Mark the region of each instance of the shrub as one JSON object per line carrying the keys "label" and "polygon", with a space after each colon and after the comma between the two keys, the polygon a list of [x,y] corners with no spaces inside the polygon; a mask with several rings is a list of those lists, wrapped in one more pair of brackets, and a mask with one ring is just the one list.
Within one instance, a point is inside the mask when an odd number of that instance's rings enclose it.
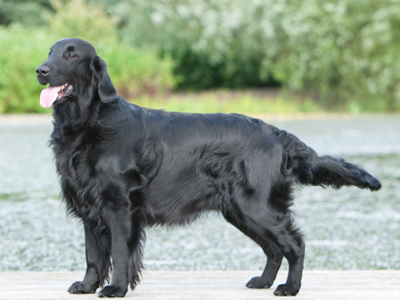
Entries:
{"label": "shrub", "polygon": [[[14,110],[19,104],[13,102],[25,92],[15,87],[16,83],[10,79],[25,67],[18,60],[18,53],[30,58],[28,63],[24,60],[25,66],[34,65],[35,51],[46,53],[49,45],[59,38],[70,36],[80,37],[93,43],[109,64],[114,83],[125,96],[131,97],[145,93],[151,94],[178,86],[182,89],[227,88],[251,87],[270,84],[272,79],[279,81],[287,90],[315,95],[325,108],[358,112],[369,111],[400,111],[400,62],[397,58],[400,48],[400,2],[391,0],[308,0],[298,1],[280,0],[176,0],[172,1],[144,0],[125,1],[109,0],[75,0],[68,1],[52,0],[53,8],[48,8],[48,0],[39,0],[34,6],[22,7],[32,1],[21,0],[18,10],[8,2],[0,0],[4,5],[0,10],[0,18],[4,17],[6,11],[20,20],[23,11],[37,11],[40,2],[47,12],[56,11],[53,15],[47,14],[45,18],[50,26],[38,30],[13,27],[1,29],[0,67],[7,67],[8,78],[0,78],[0,95],[7,95],[6,104]],[[10,36],[6,31],[24,34],[24,38]],[[32,51],[16,48],[27,43]],[[106,6],[106,14],[100,5]],[[12,88],[13,92],[2,90]],[[170,73],[174,68],[175,77]]]}
{"label": "shrub", "polygon": [[[77,37],[89,40],[95,47],[98,53],[108,64],[111,77],[113,82],[121,94],[129,99],[135,96],[146,94],[153,95],[166,92],[172,88],[176,81],[172,74],[173,61],[167,56],[162,59],[153,51],[147,51],[135,49],[120,42],[115,34],[114,22],[100,9],[92,4],[87,6],[82,0],[74,0],[70,2],[53,2],[56,12],[53,16],[48,15],[47,19],[49,23],[48,27],[29,28],[16,24],[6,27],[0,27],[0,68],[2,72],[0,79],[0,113],[42,112],[47,111],[39,106],[39,98],[40,92],[44,87],[39,85],[36,78],[35,69],[46,59],[50,46],[59,39],[65,37]],[[74,25],[62,27],[63,22]],[[85,26],[92,26],[90,30],[85,30]],[[76,5],[79,5],[79,13],[76,12]]]}
{"label": "shrub", "polygon": [[400,44],[397,38],[400,32],[400,2],[385,0],[372,0],[368,1],[360,0],[333,0],[327,1],[305,0],[300,2],[294,1],[285,1],[284,9],[270,12],[263,25],[265,32],[268,28],[272,33],[270,37],[266,36],[270,49],[265,51],[265,64],[278,80],[283,81],[289,89],[305,92],[318,92],[320,100],[326,107],[348,109],[360,111],[391,111],[400,109],[400,63],[397,58],[400,48]]}
{"label": "shrub", "polygon": [[107,5],[109,13],[117,18],[122,38],[125,42],[140,48],[155,48],[162,54],[170,54],[177,63],[174,73],[182,78],[177,88],[186,89],[235,88],[258,86],[264,85],[271,80],[268,72],[260,76],[263,53],[263,47],[259,47],[258,34],[253,32],[258,16],[257,6],[252,5],[251,1],[225,0],[213,0],[209,1],[195,0],[162,1],[144,0],[117,2],[108,0],[94,0]]}
{"label": "shrub", "polygon": [[114,43],[117,41],[116,26],[115,21],[105,13],[104,9],[100,6],[90,2],[88,3],[84,0],[72,0],[68,1],[56,0],[51,0],[51,3],[55,11],[54,13],[45,13],[45,17],[51,30],[55,35],[57,39],[72,37],[83,39],[91,43],[101,44],[104,45]]}
{"label": "shrub", "polygon": [[45,59],[53,40],[42,30],[34,30],[23,27],[19,25],[13,25],[9,27],[0,27],[0,69],[2,73],[0,77],[0,113],[7,113],[14,112],[18,113],[25,112],[44,112],[39,103],[39,97],[42,87],[37,82],[35,70]]}
{"label": "shrub", "polygon": [[28,0],[0,0],[0,25],[8,25],[13,22],[17,22],[28,26],[32,26],[43,25],[45,22],[42,16],[43,11],[51,11],[51,6],[48,0],[34,0],[36,1]]}
{"label": "shrub", "polygon": [[168,55],[162,59],[158,56],[156,51],[152,50],[144,51],[131,47],[127,47],[118,42],[115,46],[106,45],[103,47],[98,47],[97,51],[100,55],[108,64],[108,71],[119,94],[126,99],[133,99],[142,96],[161,96],[171,91],[177,81],[172,72],[174,65],[173,61]]}
{"label": "shrub", "polygon": [[387,111],[400,110],[400,62],[397,58],[400,48],[398,39],[400,28],[400,2],[391,0],[331,0],[327,1],[313,0],[294,1],[256,0],[182,0],[168,1],[144,0],[117,2],[110,0],[92,0],[107,5],[109,13],[117,17],[123,39],[136,47],[156,47],[162,53],[170,53],[177,62],[175,72],[183,77],[180,88],[238,87],[265,84],[273,77],[290,90],[317,94],[320,101],[328,108],[345,109],[350,108],[362,111]]}

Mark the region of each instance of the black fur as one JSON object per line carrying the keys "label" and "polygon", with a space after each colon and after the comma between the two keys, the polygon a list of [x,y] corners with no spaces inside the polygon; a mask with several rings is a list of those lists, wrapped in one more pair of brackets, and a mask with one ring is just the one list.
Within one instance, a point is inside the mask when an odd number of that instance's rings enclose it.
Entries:
{"label": "black fur", "polygon": [[117,95],[107,72],[106,65],[89,43],[76,39],[63,39],[52,46],[48,59],[37,70],[39,83],[56,86],[67,83],[73,87],[72,92],[56,101],[53,106],[54,130],[51,136],[63,197],[71,213],[82,219],[84,225],[86,241],[87,271],[83,281],[74,283],[69,289],[69,293],[91,293],[107,282],[112,258],[113,274],[110,284],[100,291],[99,296],[125,296],[129,284],[132,289],[139,283],[142,266],[142,249],[145,238],[145,228],[149,226],[183,224],[189,223],[206,211],[218,211],[232,224],[261,246],[268,259],[264,272],[247,283],[248,288],[266,288],[272,285],[284,256],[289,261],[289,275],[286,283],[277,287],[274,293],[279,296],[296,295],[300,289],[305,248],[301,232],[294,226],[290,209],[294,183],[338,187],[350,185],[377,191],[381,186],[379,181],[363,170],[342,160],[327,156],[321,157],[294,136],[258,120],[240,115],[175,113],[142,108],[127,102]]}

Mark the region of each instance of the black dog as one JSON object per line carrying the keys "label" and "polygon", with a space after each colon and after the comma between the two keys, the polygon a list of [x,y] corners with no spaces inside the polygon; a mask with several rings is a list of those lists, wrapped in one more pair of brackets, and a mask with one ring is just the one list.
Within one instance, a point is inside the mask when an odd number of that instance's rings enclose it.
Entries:
{"label": "black dog", "polygon": [[278,286],[274,293],[279,296],[296,295],[300,290],[305,247],[301,233],[294,227],[290,209],[294,183],[338,187],[352,185],[374,191],[380,189],[381,183],[365,171],[350,163],[327,156],[321,157],[294,136],[258,120],[241,115],[173,113],[143,108],[130,104],[118,96],[108,74],[106,65],[89,43],[78,39],[63,39],[53,45],[48,58],[36,71],[39,82],[50,86],[41,93],[41,104],[46,107],[53,105],[54,130],[51,136],[63,196],[70,212],[82,219],[85,231],[87,270],[83,282],[75,282],[69,289],[69,293],[92,293],[107,280],[112,258],[113,272],[111,283],[100,291],[99,297],[124,297],[129,285],[132,289],[139,283],[142,266],[142,251],[146,226],[188,224],[206,211],[218,211],[232,224],[261,246],[269,260],[261,277],[255,277],[246,284],[250,288],[266,288],[272,285],[284,256],[289,261],[289,273],[286,283]]}

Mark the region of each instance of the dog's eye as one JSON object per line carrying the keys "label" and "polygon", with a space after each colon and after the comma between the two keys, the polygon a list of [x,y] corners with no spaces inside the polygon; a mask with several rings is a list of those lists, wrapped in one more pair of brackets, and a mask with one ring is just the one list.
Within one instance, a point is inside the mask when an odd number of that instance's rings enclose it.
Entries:
{"label": "dog's eye", "polygon": [[68,57],[71,58],[75,58],[76,56],[76,54],[72,52],[70,52],[69,54],[68,52]]}

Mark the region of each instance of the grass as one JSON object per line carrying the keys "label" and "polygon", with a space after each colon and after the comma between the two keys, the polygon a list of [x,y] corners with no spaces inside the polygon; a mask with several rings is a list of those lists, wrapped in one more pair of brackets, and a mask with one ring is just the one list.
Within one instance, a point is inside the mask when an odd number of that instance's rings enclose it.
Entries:
{"label": "grass", "polygon": [[[364,110],[360,103],[350,102],[342,106],[328,107],[324,106],[310,96],[306,96],[270,88],[263,89],[243,90],[220,90],[172,93],[165,95],[160,94],[154,95],[144,95],[131,99],[125,98],[130,102],[143,107],[168,111],[173,111],[191,113],[237,113],[254,116],[271,115],[319,114],[332,113],[342,113],[354,115],[359,115],[365,113],[381,113],[386,111],[377,105]],[[51,109],[46,111],[50,113]]]}
{"label": "grass", "polygon": [[14,193],[10,194],[4,193],[0,193],[0,201],[17,202],[25,201],[25,200],[29,199],[29,196],[25,194],[21,193]]}
{"label": "grass", "polygon": [[242,91],[230,90],[217,90],[219,91],[195,92],[172,94],[165,97],[142,97],[131,100],[130,102],[143,107],[173,111],[196,113],[213,113],[217,112],[224,113],[239,113],[248,115],[269,114],[279,114],[310,113],[323,112],[323,110],[315,101],[310,98],[288,97],[281,93],[275,90],[246,90]]}

